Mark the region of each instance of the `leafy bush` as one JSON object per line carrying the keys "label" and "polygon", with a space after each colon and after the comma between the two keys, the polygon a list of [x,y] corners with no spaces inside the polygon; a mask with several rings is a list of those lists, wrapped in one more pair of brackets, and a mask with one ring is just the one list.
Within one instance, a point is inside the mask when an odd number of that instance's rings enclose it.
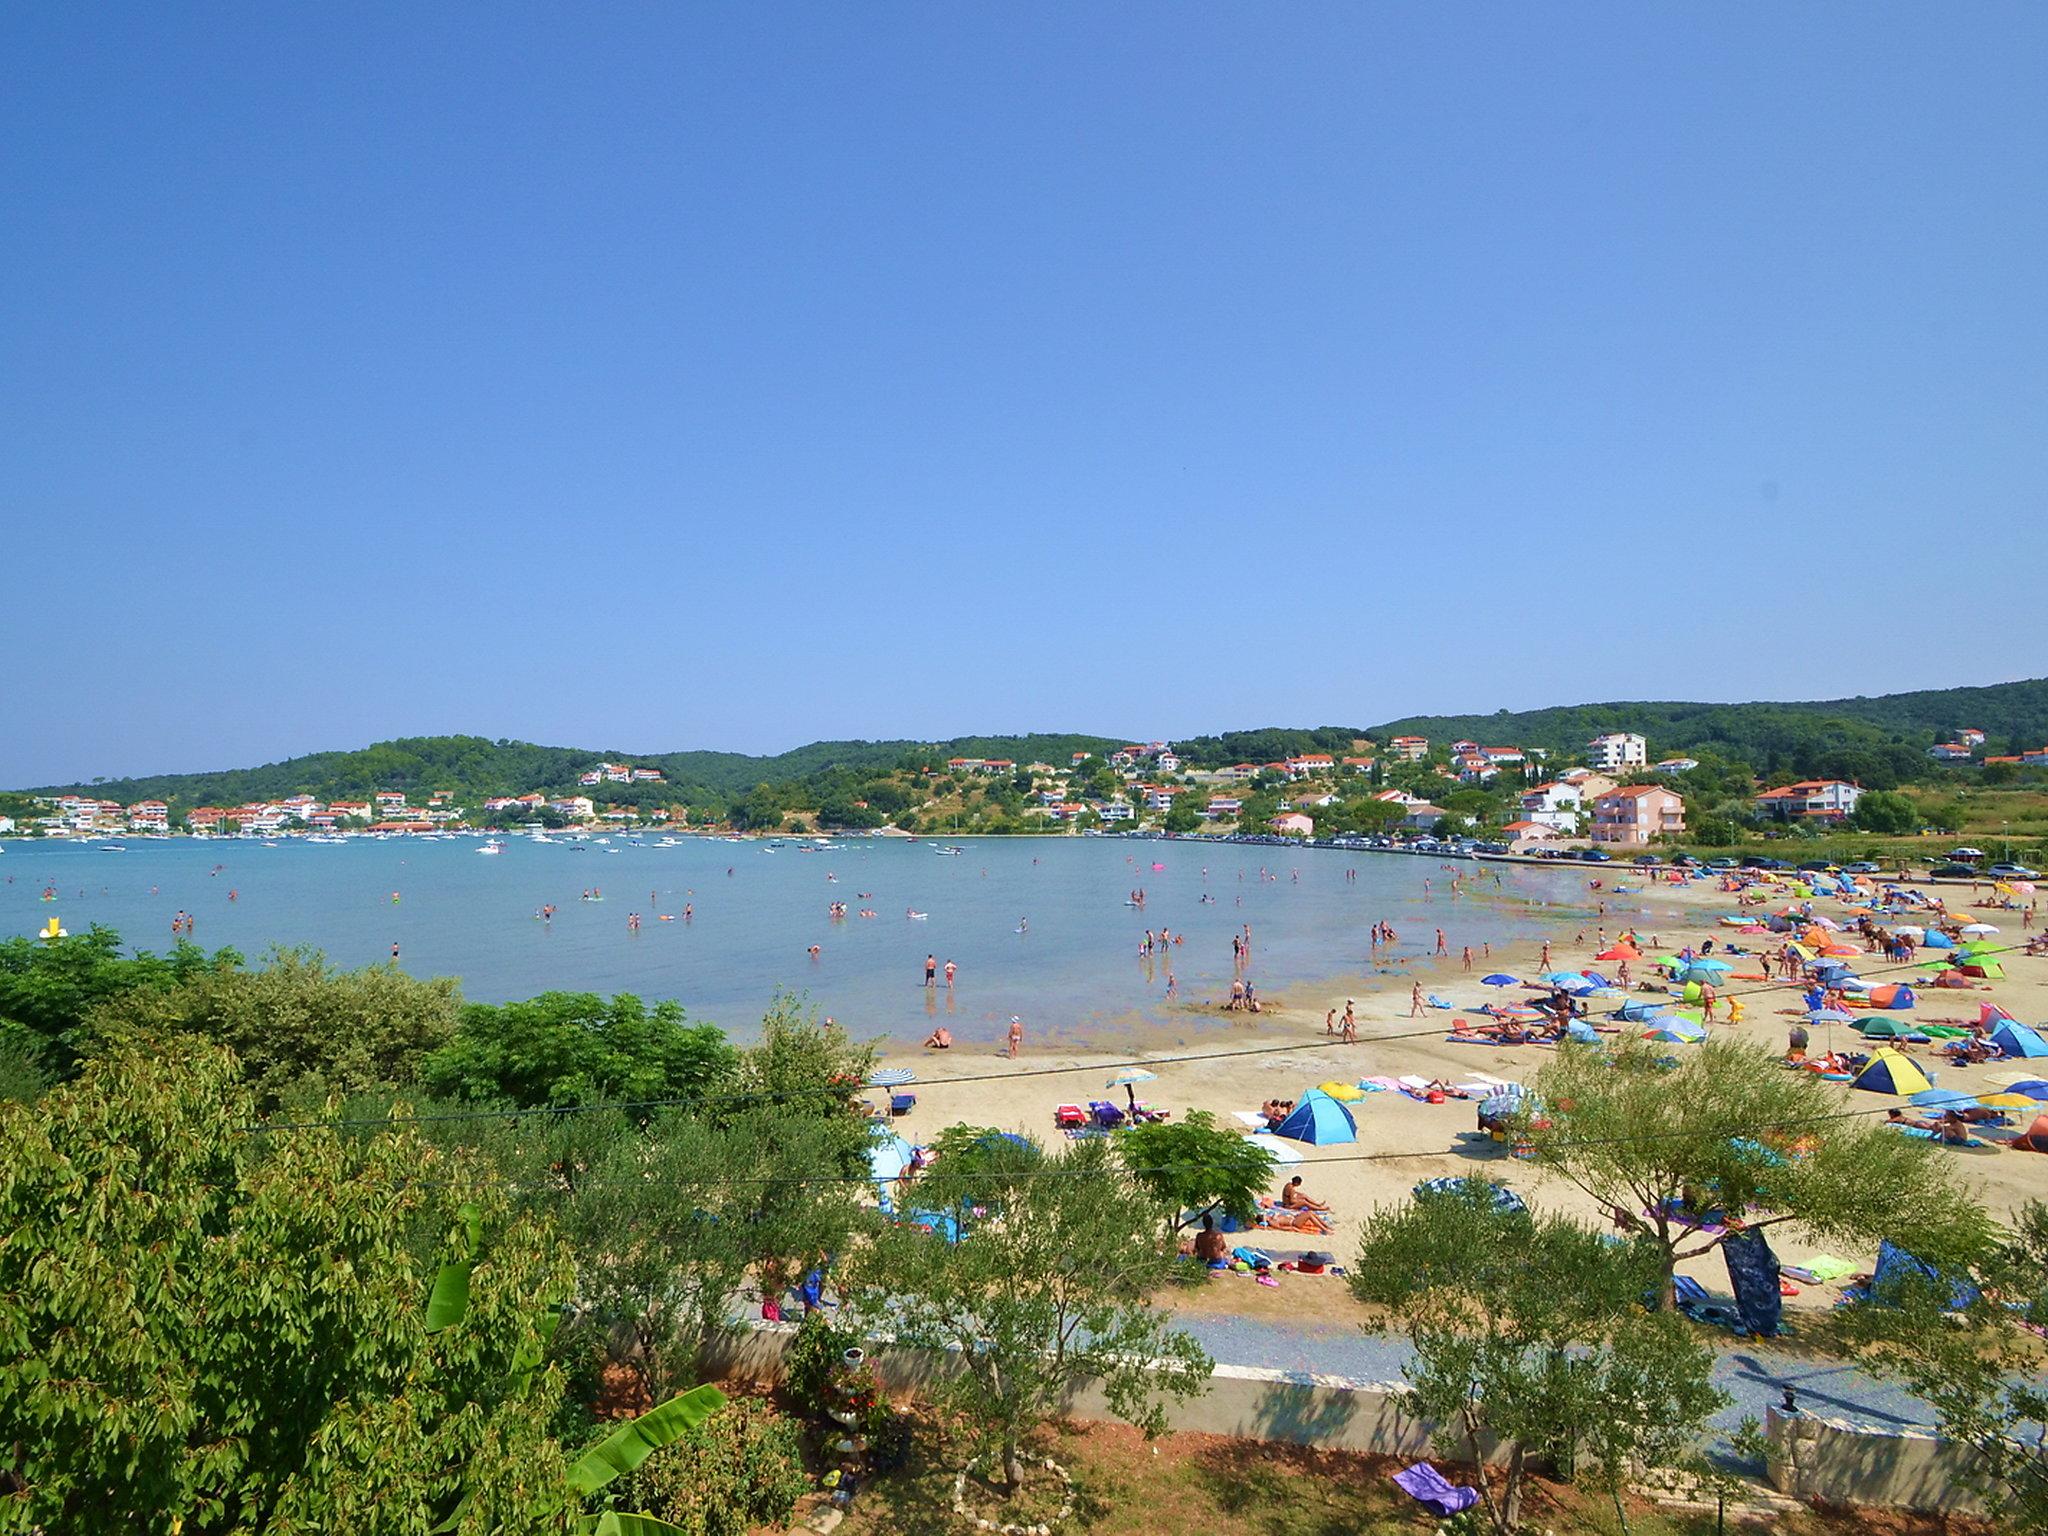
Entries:
{"label": "leafy bush", "polygon": [[653,1452],[634,1473],[614,1484],[616,1506],[641,1512],[672,1523],[689,1536],[741,1536],[755,1526],[785,1527],[810,1483],[801,1461],[801,1427],[758,1400],[733,1400],[727,1408],[670,1446]]}
{"label": "leafy bush", "polygon": [[826,1388],[845,1351],[861,1344],[861,1337],[853,1330],[836,1325],[823,1311],[814,1311],[804,1318],[785,1356],[783,1390],[791,1403],[807,1414],[822,1414],[826,1408]]}

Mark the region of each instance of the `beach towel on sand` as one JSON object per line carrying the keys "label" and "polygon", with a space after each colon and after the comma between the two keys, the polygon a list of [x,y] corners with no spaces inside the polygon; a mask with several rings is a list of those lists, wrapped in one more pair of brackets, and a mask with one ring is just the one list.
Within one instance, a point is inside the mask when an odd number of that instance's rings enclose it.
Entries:
{"label": "beach towel on sand", "polygon": [[1434,1514],[1447,1517],[1471,1507],[1478,1499],[1477,1491],[1471,1487],[1452,1484],[1427,1462],[1413,1465],[1393,1475],[1391,1480],[1417,1502]]}

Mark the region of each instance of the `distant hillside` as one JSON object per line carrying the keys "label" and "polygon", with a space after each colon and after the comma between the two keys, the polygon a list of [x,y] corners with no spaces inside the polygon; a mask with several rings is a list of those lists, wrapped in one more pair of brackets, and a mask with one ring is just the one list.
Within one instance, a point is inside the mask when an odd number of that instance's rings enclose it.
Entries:
{"label": "distant hillside", "polygon": [[2009,754],[2048,743],[2048,678],[2011,683],[1825,701],[1736,704],[1624,701],[1481,715],[1415,716],[1379,724],[1368,733],[1380,743],[1395,735],[1422,735],[1437,743],[1458,739],[1573,751],[1599,732],[1625,730],[1642,733],[1658,757],[1709,750],[1760,772],[1838,773],[1871,783],[1914,776],[1927,770],[1926,747],[1967,726],[1985,730],[1990,753]]}
{"label": "distant hillside", "polygon": [[563,794],[576,790],[579,775],[604,760],[661,768],[666,783],[607,787],[608,795],[652,804],[717,804],[764,783],[779,784],[812,778],[837,769],[869,774],[895,768],[909,759],[978,756],[1064,763],[1074,751],[1109,751],[1123,742],[1081,735],[1025,735],[961,738],[946,742],[880,741],[817,742],[772,757],[707,751],[652,753],[548,746],[467,736],[404,738],[354,750],[322,752],[251,768],[118,779],[87,785],[45,786],[43,793],[76,788],[125,803],[158,798],[181,810],[197,805],[234,805],[304,793],[326,800],[364,798],[379,790],[401,790],[418,797],[437,789],[450,789],[465,801],[532,790]]}
{"label": "distant hillside", "polygon": [[[1736,704],[1624,701],[1481,715],[1416,716],[1361,729],[1345,726],[1237,731],[1181,739],[1177,744],[1191,765],[1264,762],[1308,751],[1343,753],[1356,738],[1424,734],[1440,745],[1457,738],[1575,752],[1593,735],[1618,728],[1642,733],[1656,756],[1706,752],[1769,774],[1836,774],[1879,788],[1944,772],[1927,759],[1926,747],[1966,726],[1987,731],[1989,753],[2010,754],[2048,744],[2048,678],[2021,682],[1828,701]],[[595,799],[722,809],[759,786],[809,785],[857,798],[861,784],[903,766],[965,755],[1065,764],[1074,751],[1108,753],[1128,739],[1085,735],[971,736],[933,743],[902,740],[816,742],[772,757],[710,751],[658,752],[556,747],[467,736],[405,738],[350,751],[322,752],[252,768],[132,778],[44,789],[85,789],[123,803],[160,798],[180,810],[203,804],[232,805],[305,793],[324,800],[365,798],[377,790],[452,790],[467,804],[493,794],[572,791],[580,774],[603,760],[661,768],[665,784],[607,785]]]}

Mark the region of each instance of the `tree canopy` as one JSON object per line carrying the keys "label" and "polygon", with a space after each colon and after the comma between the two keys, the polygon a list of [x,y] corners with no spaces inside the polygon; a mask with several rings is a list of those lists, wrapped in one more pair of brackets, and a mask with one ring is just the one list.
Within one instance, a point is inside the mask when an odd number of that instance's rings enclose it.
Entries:
{"label": "tree canopy", "polygon": [[[1873,1242],[1886,1236],[1947,1255],[1974,1255],[1989,1241],[1987,1218],[1928,1145],[1899,1136],[1846,1104],[1842,1093],[1806,1074],[1788,1072],[1770,1055],[1748,1044],[1718,1037],[1686,1050],[1674,1068],[1666,1066],[1667,1053],[1627,1039],[1611,1047],[1565,1046],[1537,1075],[1523,1125],[1539,1165],[1616,1213],[1617,1224],[1647,1241],[1659,1255],[1664,1305],[1671,1305],[1676,1263],[1715,1250],[1732,1231],[1787,1225],[1817,1241]],[[1733,1219],[1709,1227],[1703,1219],[1717,1211]]]}
{"label": "tree canopy", "polygon": [[[30,1108],[0,1105],[0,1275],[0,1415],[9,1424],[9,1523],[24,1529],[418,1533],[458,1508],[456,1534],[564,1532],[577,1503],[561,1482],[562,1458],[545,1425],[562,1383],[539,1363],[544,1315],[572,1284],[566,1249],[508,1207],[496,1183],[399,1129],[366,1139],[313,1130],[267,1139],[245,1134],[256,1108],[225,1049],[196,1043],[174,1054],[120,1046]],[[462,1272],[461,1328],[434,1329],[428,1306],[443,1264]]]}
{"label": "tree canopy", "polygon": [[[1453,1429],[1474,1468],[1486,1514],[1499,1536],[1511,1536],[1522,1527],[1522,1486],[1532,1458],[1572,1466],[1579,1451],[1590,1452],[1619,1509],[1620,1483],[1632,1462],[1666,1466],[1684,1458],[1723,1396],[1709,1384],[1710,1354],[1681,1317],[1643,1310],[1640,1299],[1657,1278],[1658,1260],[1643,1244],[1614,1246],[1599,1233],[1570,1221],[1497,1207],[1491,1187],[1469,1181],[1463,1188],[1376,1210],[1365,1224],[1350,1284],[1361,1299],[1391,1307],[1408,1332],[1416,1354],[1405,1370],[1422,1416]],[[1507,1453],[1497,1486],[1480,1437],[1492,1436]]]}
{"label": "tree canopy", "polygon": [[1150,1433],[1164,1426],[1162,1396],[1190,1396],[1210,1374],[1211,1361],[1149,1297],[1169,1276],[1176,1254],[1162,1234],[1162,1203],[1124,1170],[1103,1140],[1077,1142],[1054,1156],[1032,1142],[961,1128],[905,1200],[960,1224],[957,1242],[909,1223],[887,1229],[856,1274],[865,1316],[909,1346],[958,1353],[962,1369],[936,1389],[963,1417],[1011,1490],[1021,1479],[1020,1447],[1025,1436],[1055,1412],[1068,1389],[1086,1377],[1099,1380],[1111,1410]]}
{"label": "tree canopy", "polygon": [[642,1102],[679,1099],[705,1093],[725,1082],[737,1059],[722,1032],[710,1024],[689,1024],[680,1005],[665,1001],[650,1008],[630,993],[606,1000],[593,993],[548,992],[531,999],[498,1005],[472,1004],[463,1007],[451,1039],[419,1062],[418,1077],[429,1092],[446,1099],[524,1107],[557,1107],[615,1101]]}

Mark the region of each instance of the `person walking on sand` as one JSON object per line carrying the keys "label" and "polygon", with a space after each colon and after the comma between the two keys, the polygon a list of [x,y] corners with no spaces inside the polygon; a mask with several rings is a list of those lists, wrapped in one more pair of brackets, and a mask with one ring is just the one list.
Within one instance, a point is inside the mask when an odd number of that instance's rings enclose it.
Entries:
{"label": "person walking on sand", "polygon": [[1539,969],[1543,971],[1549,971],[1552,967],[1551,959],[1552,951],[1551,942],[1547,939],[1543,941]]}
{"label": "person walking on sand", "polygon": [[1435,947],[1434,954],[1439,957],[1448,956],[1448,950],[1445,931],[1438,927],[1435,931]]}
{"label": "person walking on sand", "polygon": [[1012,1060],[1018,1057],[1024,1039],[1024,1028],[1018,1015],[1012,1015],[1009,1023],[1008,1034],[1008,1055]]}
{"label": "person walking on sand", "polygon": [[1325,1028],[1327,1036],[1333,1036],[1336,1032],[1336,1010],[1332,1006],[1326,1013]]}
{"label": "person walking on sand", "polygon": [[1423,1016],[1425,1009],[1423,994],[1419,981],[1411,987],[1411,1009],[1409,1017],[1414,1018]]}
{"label": "person walking on sand", "polygon": [[1469,944],[1462,947],[1462,971],[1469,973],[1473,968],[1473,955],[1472,948]]}
{"label": "person walking on sand", "polygon": [[1342,1019],[1342,1041],[1349,1044],[1357,1043],[1355,1004],[1354,1000],[1348,998]]}

